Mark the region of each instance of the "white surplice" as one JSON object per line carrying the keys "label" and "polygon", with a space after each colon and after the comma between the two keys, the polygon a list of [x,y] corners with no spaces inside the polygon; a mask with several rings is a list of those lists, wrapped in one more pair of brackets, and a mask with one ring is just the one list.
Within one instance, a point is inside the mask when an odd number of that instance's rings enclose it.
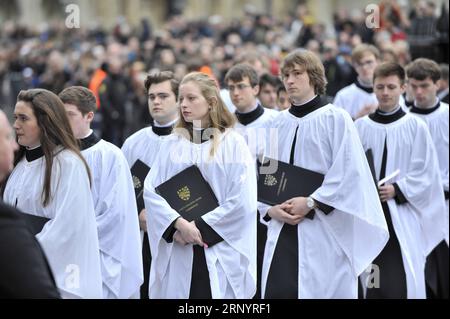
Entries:
{"label": "white surplice", "polygon": [[220,144],[213,158],[209,156],[212,140],[201,144],[195,144],[178,135],[170,136],[162,149],[145,181],[144,190],[145,205],[148,212],[148,232],[153,259],[150,275],[150,298],[189,298],[193,256],[192,245],[183,246],[177,243],[167,243],[163,237],[163,233],[180,215],[168,205],[166,201],[155,192],[155,187],[192,165],[196,165],[212,189],[219,203],[219,207],[201,217],[224,240],[213,246],[205,249],[206,262],[208,267],[212,298],[252,298],[256,290],[256,215],[257,208],[255,166],[249,150],[243,138],[235,132],[230,131],[220,135]]}
{"label": "white surplice", "polygon": [[117,298],[124,299],[137,297],[143,280],[142,259],[142,251],[133,182],[127,161],[120,149],[108,142],[101,140],[97,143],[82,152],[91,170],[93,182],[92,190],[98,230],[104,290],[104,298],[112,299]]}
{"label": "white surplice", "polygon": [[393,198],[387,201],[395,232],[401,248],[403,262],[405,269],[408,298],[426,298],[424,271],[426,257],[437,244],[444,239],[445,235],[444,197],[440,181],[439,166],[435,149],[425,123],[409,114],[407,114],[400,119],[388,124],[381,124],[372,120],[367,116],[357,121],[356,124],[364,149],[373,149],[375,170],[379,175],[381,168],[382,158],[385,142],[387,148],[386,177],[398,169],[401,171],[389,184],[396,182],[408,202],[404,204],[398,205]]}
{"label": "white surplice", "polygon": [[[278,138],[271,142],[279,145],[275,148],[271,148],[265,155],[289,163],[292,145],[297,127],[296,144],[293,164],[326,175],[323,184],[311,196],[319,202],[334,207],[333,211],[327,215],[317,208],[314,220],[304,219],[298,226],[299,267],[298,278],[292,279],[299,281],[298,298],[357,298],[357,283],[358,277],[381,251],[388,240],[388,230],[376,189],[354,124],[348,113],[332,105],[328,104],[301,118],[292,115],[288,110],[282,111],[275,121],[275,126],[278,130]],[[262,295],[264,296],[271,263],[280,233],[284,223],[272,218],[269,223],[262,275]],[[259,213],[267,214],[267,209]]]}
{"label": "white surplice", "polygon": [[52,169],[51,186],[51,202],[44,208],[42,204],[42,192],[44,183],[45,167],[45,161],[44,156],[28,163],[25,157],[15,167],[6,185],[4,196],[4,201],[12,205],[17,204],[17,208],[26,213],[52,219],[44,225],[44,229],[36,236],[48,259],[58,287],[63,298],[102,298],[102,279],[100,265],[99,248],[94,208],[88,176],[84,165],[80,158],[70,151],[64,150],[55,155]]}
{"label": "white surplice", "polygon": [[[443,189],[448,192],[449,190],[449,106],[447,103],[441,102],[439,108],[435,111],[429,114],[423,114],[411,113],[412,115],[417,116],[426,122],[427,125],[434,143],[438,158]],[[447,198],[446,203],[446,238],[447,246],[449,243],[449,201]]]}

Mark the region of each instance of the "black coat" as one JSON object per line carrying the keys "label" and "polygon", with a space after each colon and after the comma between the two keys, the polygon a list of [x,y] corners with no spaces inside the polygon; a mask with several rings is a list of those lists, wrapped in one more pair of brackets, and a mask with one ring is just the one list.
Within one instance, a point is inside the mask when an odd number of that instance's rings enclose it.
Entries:
{"label": "black coat", "polygon": [[60,298],[55,282],[48,263],[43,251],[36,239],[28,229],[19,211],[5,204],[0,199],[0,299],[8,298]]}

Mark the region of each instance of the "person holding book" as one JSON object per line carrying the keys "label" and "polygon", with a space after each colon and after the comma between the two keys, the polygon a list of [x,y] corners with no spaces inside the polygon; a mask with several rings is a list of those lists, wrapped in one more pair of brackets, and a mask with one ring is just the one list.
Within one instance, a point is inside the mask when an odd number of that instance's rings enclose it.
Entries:
{"label": "person holding book", "polygon": [[54,93],[40,88],[19,92],[14,112],[14,127],[20,148],[15,157],[15,166],[5,185],[3,197],[5,202],[11,204],[27,214],[49,219],[36,236],[43,248],[55,277],[56,283],[63,298],[102,298],[102,280],[100,266],[99,248],[94,208],[90,186],[90,170],[79,150],[62,102]]}
{"label": "person holding book", "polygon": [[259,210],[263,217],[269,221],[262,276],[262,293],[264,298],[357,298],[357,278],[370,264],[383,248],[388,238],[386,223],[366,158],[353,122],[347,112],[328,103],[322,96],[325,92],[326,82],[323,64],[313,52],[299,49],[286,56],[281,67],[281,75],[292,104],[289,111],[281,112],[274,122],[274,126],[278,131],[278,151],[266,152],[266,156],[294,167],[291,171],[300,171],[304,173],[285,176],[298,185],[299,189],[311,188],[310,185],[316,185],[309,194],[299,195],[293,194],[290,199],[279,201],[277,191],[267,200],[278,204]]}
{"label": "person holding book", "polygon": [[438,158],[431,137],[424,122],[402,110],[399,100],[405,89],[405,71],[398,63],[388,62],[378,66],[374,74],[374,88],[379,104],[376,112],[355,122],[365,151],[371,149],[377,181],[398,170],[399,174],[379,187],[380,198],[390,234],[389,242],[373,262],[373,273],[379,276],[375,285],[362,278],[366,298],[396,298],[425,298],[425,280],[424,276],[425,256],[444,238],[445,210],[444,196],[440,183]]}
{"label": "person holding book", "polygon": [[[36,239],[29,230],[19,211],[8,205],[4,204],[0,197],[0,261],[0,298],[4,299],[19,298],[28,298],[55,299],[60,298],[50,267],[43,251]],[[14,152],[19,148],[13,136],[13,131],[5,114],[0,109],[0,183],[13,170]],[[29,267],[32,263],[33,267]]]}
{"label": "person holding book", "polygon": [[426,269],[427,297],[432,298],[449,298],[449,222],[448,218],[449,210],[449,105],[439,100],[437,93],[441,76],[441,71],[439,65],[431,60],[422,58],[414,61],[407,66],[407,74],[411,90],[414,97],[414,104],[410,110],[411,114],[424,120],[427,125],[437,152],[442,186],[446,201],[446,207],[445,214],[446,218],[445,227],[446,231],[445,238],[433,250],[427,258]]}
{"label": "person holding book", "polygon": [[[181,117],[174,133],[167,140],[145,181],[144,188],[144,197],[148,221],[147,225],[153,259],[150,274],[150,298],[189,298],[194,299],[225,298],[252,298],[256,291],[256,215],[257,208],[256,185],[256,171],[252,156],[243,137],[233,130],[228,130],[234,125],[234,118],[221,100],[219,90],[214,79],[203,73],[194,72],[185,76],[180,85],[179,98]],[[174,209],[174,197],[178,197],[186,202],[185,206],[179,210]],[[190,207],[196,211],[196,218],[185,207]],[[167,189],[172,190],[172,199]],[[205,189],[202,193],[198,194],[200,189]],[[192,177],[184,177],[189,173]]]}
{"label": "person holding book", "polygon": [[[254,162],[261,159],[264,153],[265,147],[265,143],[274,119],[279,113],[272,109],[263,107],[258,101],[258,93],[260,89],[258,83],[260,82],[256,70],[249,64],[244,63],[233,66],[227,73],[224,81],[227,85],[231,100],[236,107],[235,115],[237,120],[235,128],[245,139],[254,158]],[[267,227],[264,221],[259,221],[259,214],[257,214],[258,221],[257,226],[257,236],[258,284],[256,298],[260,298],[260,289],[262,262],[267,231]]]}
{"label": "person holding book", "polygon": [[70,87],[63,90],[59,95],[65,107],[74,135],[80,141],[81,152],[89,166],[92,174],[92,193],[94,202],[99,240],[100,256],[103,285],[103,299],[117,299],[138,298],[140,286],[143,282],[142,259],[138,219],[133,183],[128,164],[121,150],[114,145],[97,137],[91,128],[91,124],[97,109],[96,98],[91,91],[83,87]]}
{"label": "person holding book", "polygon": [[151,253],[147,235],[146,216],[146,212],[143,199],[143,187],[144,181],[150,169],[158,156],[164,142],[172,132],[172,130],[179,117],[179,107],[177,103],[177,98],[179,86],[179,81],[175,79],[174,74],[169,71],[162,71],[148,75],[145,82],[145,86],[148,96],[148,101],[149,111],[154,121],[153,126],[142,129],[131,136],[127,139],[122,147],[122,151],[124,154],[132,173],[133,177],[137,202],[137,206],[143,246],[143,252],[144,282],[141,288],[141,299],[148,299],[149,278],[149,274],[151,262]]}

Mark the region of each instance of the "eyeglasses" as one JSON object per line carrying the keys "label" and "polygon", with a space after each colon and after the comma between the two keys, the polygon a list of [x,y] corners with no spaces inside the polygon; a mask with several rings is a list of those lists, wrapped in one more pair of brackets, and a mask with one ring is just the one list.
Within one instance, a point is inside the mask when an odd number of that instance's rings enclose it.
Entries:
{"label": "eyeglasses", "polygon": [[236,89],[240,91],[244,90],[246,88],[251,87],[250,85],[241,83],[240,84],[234,85],[230,85],[229,84],[228,89],[230,92],[234,92]]}

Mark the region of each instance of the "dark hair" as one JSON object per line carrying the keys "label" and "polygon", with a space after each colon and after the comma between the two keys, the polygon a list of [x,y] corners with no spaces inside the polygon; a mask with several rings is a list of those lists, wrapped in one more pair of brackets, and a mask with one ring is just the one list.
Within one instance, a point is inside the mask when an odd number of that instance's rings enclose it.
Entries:
{"label": "dark hair", "polygon": [[224,82],[226,85],[228,81],[238,82],[244,80],[244,76],[248,78],[251,86],[254,87],[258,85],[259,83],[259,79],[258,75],[256,71],[250,64],[246,63],[241,63],[235,65],[229,70],[225,76]]}
{"label": "dark hair", "polygon": [[277,87],[283,84],[279,78],[268,73],[264,73],[266,74],[261,75],[259,83],[260,88],[261,88],[266,85],[270,85],[274,87],[275,88],[279,88]]}
{"label": "dark hair", "polygon": [[279,97],[282,92],[287,92],[287,91],[284,85],[279,85],[277,89],[277,96]]}
{"label": "dark hair", "polygon": [[58,96],[64,104],[71,104],[76,106],[80,112],[84,115],[88,114],[90,111],[95,113],[97,109],[97,105],[95,96],[92,91],[84,87],[78,86],[73,86],[63,90]]}
{"label": "dark hair", "polygon": [[[18,94],[17,101],[26,102],[31,108],[37,120],[38,125],[41,130],[41,145],[44,155],[46,165],[45,170],[44,185],[42,193],[42,203],[44,207],[48,205],[51,199],[51,176],[54,158],[57,154],[63,150],[69,150],[75,153],[81,160],[85,166],[90,182],[91,180],[90,169],[80,152],[77,140],[74,136],[63,104],[57,95],[49,91],[41,89],[32,89],[30,90],[23,90]],[[15,166],[21,160],[25,152],[25,147],[21,146],[15,156]],[[60,151],[57,147],[61,147]]]}
{"label": "dark hair", "polygon": [[400,64],[392,62],[384,62],[377,66],[374,72],[373,80],[375,81],[376,78],[392,76],[397,76],[400,80],[401,84],[405,84],[405,71],[403,67]]}
{"label": "dark hair", "polygon": [[324,67],[321,61],[317,55],[312,52],[307,50],[300,49],[294,51],[286,56],[282,63],[281,67],[281,71],[282,75],[290,69],[294,68],[296,64],[303,68],[307,72],[309,79],[310,83],[314,88],[316,94],[321,95],[325,94],[327,82],[325,75]]}
{"label": "dark hair", "polygon": [[148,75],[145,81],[145,88],[148,94],[151,85],[156,84],[162,83],[168,81],[170,81],[171,87],[173,92],[176,97],[178,97],[178,94],[180,82],[176,79],[173,72],[171,71],[161,71],[163,72],[158,72],[152,73]]}
{"label": "dark hair", "polygon": [[423,58],[418,58],[408,65],[406,71],[408,79],[412,78],[421,81],[425,80],[429,77],[435,83],[440,79],[441,75],[441,71],[439,65],[435,62],[429,59]]}

